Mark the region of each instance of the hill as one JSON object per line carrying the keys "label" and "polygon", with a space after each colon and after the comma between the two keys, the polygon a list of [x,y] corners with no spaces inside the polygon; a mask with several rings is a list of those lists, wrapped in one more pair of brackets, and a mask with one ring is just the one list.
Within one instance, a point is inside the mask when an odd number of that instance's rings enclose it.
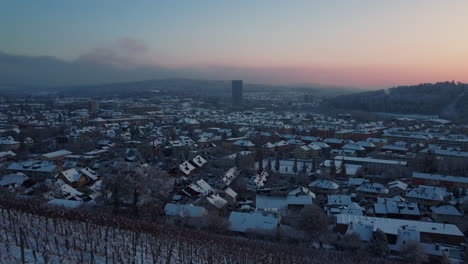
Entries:
{"label": "hill", "polygon": [[230,237],[155,223],[116,217],[88,214],[80,210],[63,210],[59,208],[44,207],[30,201],[20,200],[7,200],[0,197],[0,221],[2,228],[0,236],[0,263],[169,263],[292,263],[391,263],[384,260],[371,257],[363,258],[355,254],[302,247],[291,244],[269,242],[237,237]]}
{"label": "hill", "polygon": [[388,89],[338,96],[330,99],[326,102],[330,107],[341,110],[356,110],[370,112],[379,112],[403,114],[439,115],[442,118],[453,120],[467,121],[468,115],[468,84],[449,82],[440,82],[433,84],[422,84],[414,86],[402,86]]}

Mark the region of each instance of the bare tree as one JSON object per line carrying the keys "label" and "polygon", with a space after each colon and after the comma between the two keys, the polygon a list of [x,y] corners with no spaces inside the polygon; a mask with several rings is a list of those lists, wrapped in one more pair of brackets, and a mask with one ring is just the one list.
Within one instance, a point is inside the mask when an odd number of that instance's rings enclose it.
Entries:
{"label": "bare tree", "polygon": [[411,241],[407,241],[407,243],[400,248],[400,255],[408,261],[414,263],[418,264],[427,261],[428,257],[424,250],[418,241],[410,240]]}
{"label": "bare tree", "polygon": [[166,172],[153,167],[147,164],[139,164],[124,162],[116,162],[108,173],[104,174],[103,179],[103,190],[112,194],[115,207],[120,206],[122,202],[131,203],[134,210],[134,214],[138,216],[138,206],[144,203],[157,202],[162,198],[166,198],[172,189],[173,187],[173,180],[168,176]]}
{"label": "bare tree", "polygon": [[315,205],[310,205],[312,206],[307,206],[302,209],[300,214],[300,218],[298,220],[294,225],[299,229],[306,231],[311,237],[316,237],[322,239],[328,230],[327,223],[327,218],[325,214],[321,208]]}
{"label": "bare tree", "polygon": [[360,237],[359,234],[355,233],[351,233],[353,234],[345,234],[341,239],[337,241],[337,245],[340,249],[345,250],[354,251],[362,249],[363,245]]}

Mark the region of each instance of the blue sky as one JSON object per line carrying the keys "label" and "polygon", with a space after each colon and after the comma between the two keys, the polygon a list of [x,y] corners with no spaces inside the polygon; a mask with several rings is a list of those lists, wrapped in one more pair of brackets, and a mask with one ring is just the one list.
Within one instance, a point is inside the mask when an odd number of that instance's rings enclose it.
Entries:
{"label": "blue sky", "polygon": [[[71,61],[83,56],[106,50],[131,59],[133,63],[150,64],[172,67],[210,67],[214,66],[285,69],[297,69],[305,74],[286,78],[290,80],[332,83],[335,77],[336,83],[358,85],[390,85],[392,79],[396,83],[427,81],[451,78],[463,81],[468,81],[464,70],[468,64],[468,15],[468,1],[462,0],[440,1],[436,0],[388,1],[354,0],[337,1],[294,0],[290,1],[262,0],[216,1],[212,0],[160,1],[84,0],[72,1],[46,0],[36,1],[14,0],[0,3],[0,51],[17,55],[52,56]],[[122,40],[129,40],[145,50],[131,55],[122,48]],[[327,71],[329,78],[307,80],[307,72],[312,70]],[[365,72],[369,70],[380,70],[374,74],[385,74],[386,78],[378,79],[371,75],[367,82]],[[408,68],[415,72],[410,76],[406,75]]]}

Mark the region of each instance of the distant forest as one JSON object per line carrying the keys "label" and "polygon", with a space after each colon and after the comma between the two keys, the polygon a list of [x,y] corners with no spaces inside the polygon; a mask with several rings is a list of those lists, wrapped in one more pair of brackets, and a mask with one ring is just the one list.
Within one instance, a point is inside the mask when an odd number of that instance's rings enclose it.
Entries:
{"label": "distant forest", "polygon": [[403,86],[387,89],[369,92],[338,96],[327,101],[328,105],[336,109],[345,110],[355,110],[371,112],[380,112],[404,114],[438,115],[443,118],[460,121],[468,121],[468,84],[449,82],[440,82],[433,84],[422,84],[414,86]]}

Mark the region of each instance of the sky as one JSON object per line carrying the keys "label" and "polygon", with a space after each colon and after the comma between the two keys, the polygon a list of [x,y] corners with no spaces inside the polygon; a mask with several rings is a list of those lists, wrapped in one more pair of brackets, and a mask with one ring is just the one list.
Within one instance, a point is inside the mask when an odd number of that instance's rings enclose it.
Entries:
{"label": "sky", "polygon": [[53,56],[66,61],[90,61],[109,64],[120,67],[155,66],[173,69],[190,69],[204,77],[220,79],[233,77],[251,82],[280,84],[284,83],[310,83],[373,88],[441,81],[454,81],[468,82],[468,0],[393,0],[389,1],[363,0],[239,0],[235,1],[205,0],[187,0],[183,1],[165,0],[84,0],[74,1],[52,0],[31,1],[27,0],[15,0],[0,2],[0,52],[9,54],[33,56]]}

